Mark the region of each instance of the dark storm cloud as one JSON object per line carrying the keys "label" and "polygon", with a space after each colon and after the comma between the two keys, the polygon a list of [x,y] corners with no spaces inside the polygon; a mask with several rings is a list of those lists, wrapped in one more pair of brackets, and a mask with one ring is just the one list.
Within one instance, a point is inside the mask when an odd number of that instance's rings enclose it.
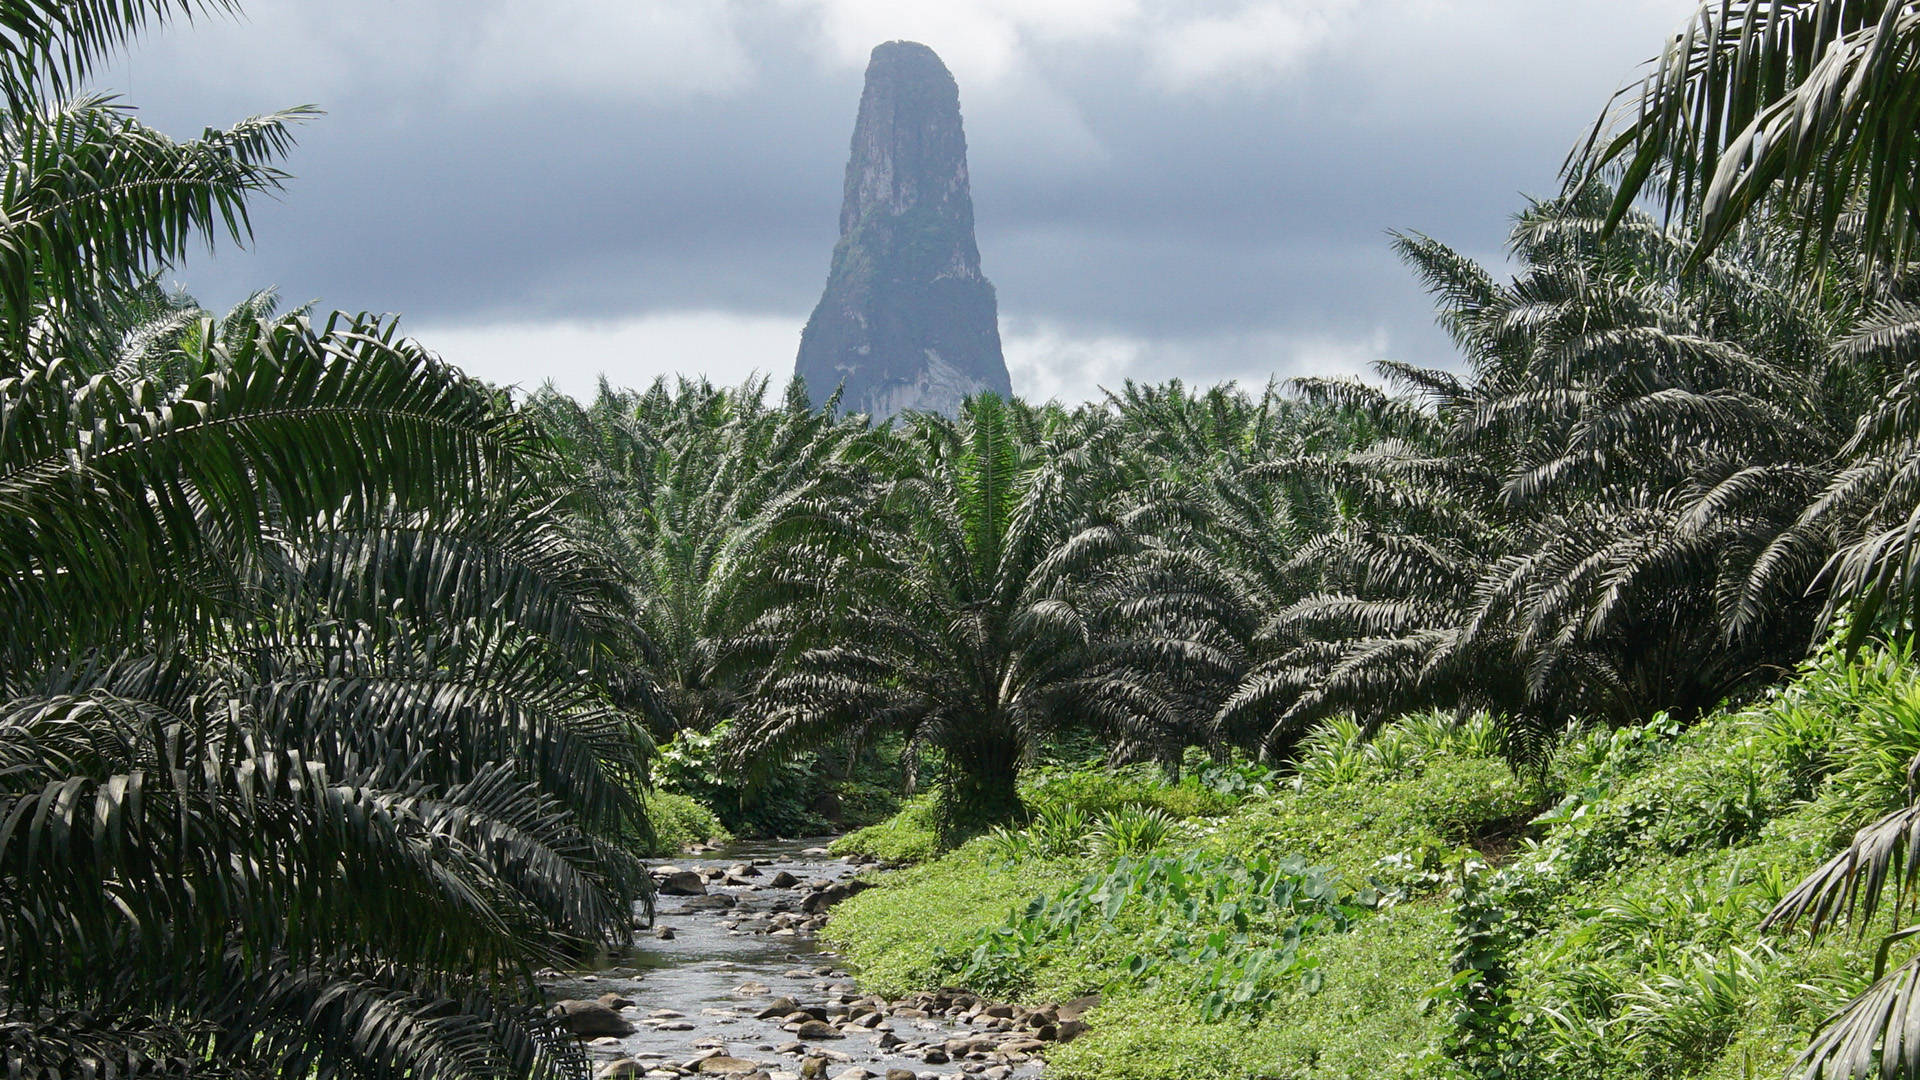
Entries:
{"label": "dark storm cloud", "polygon": [[220,302],[265,282],[332,307],[405,311],[416,326],[627,318],[680,310],[803,317],[817,295],[832,246],[847,138],[860,88],[861,33],[909,33],[930,19],[952,39],[920,34],[946,55],[962,85],[985,270],[997,283],[1009,332],[1150,343],[1130,353],[1138,375],[1243,376],[1303,362],[1300,343],[1344,341],[1422,361],[1446,357],[1425,298],[1390,253],[1388,229],[1417,229],[1494,259],[1523,191],[1551,192],[1561,157],[1617,86],[1691,5],[1685,0],[1402,0],[1146,6],[1055,3],[918,6],[865,2],[475,4],[426,0],[401,6],[348,0],[329,7],[255,1],[248,24],[175,30],[138,51],[107,81],[130,89],[149,120],[176,132],[307,99],[327,107],[289,163],[298,178],[283,200],[259,209],[255,250],[193,260],[179,275],[199,295]]}

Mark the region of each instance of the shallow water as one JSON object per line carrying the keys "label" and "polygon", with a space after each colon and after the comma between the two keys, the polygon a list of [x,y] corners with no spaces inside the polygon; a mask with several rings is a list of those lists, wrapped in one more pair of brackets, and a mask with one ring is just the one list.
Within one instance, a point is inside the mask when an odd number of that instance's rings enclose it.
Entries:
{"label": "shallow water", "polygon": [[[775,997],[788,996],[802,1007],[838,1005],[842,996],[866,993],[835,955],[822,949],[805,930],[778,936],[752,930],[767,913],[799,910],[807,884],[853,877],[862,869],[826,855],[801,853],[824,846],[823,840],[742,843],[706,856],[671,860],[685,870],[755,864],[760,873],[749,885],[707,884],[709,895],[730,894],[737,902],[730,911],[686,910],[687,898],[663,896],[657,902],[655,928],[671,927],[673,940],[659,940],[646,930],[633,950],[616,955],[594,970],[565,973],[548,981],[555,998],[592,999],[611,992],[635,1002],[621,1013],[640,1029],[633,1035],[588,1046],[597,1062],[632,1057],[663,1077],[697,1067],[696,1059],[718,1047],[729,1057],[755,1062],[775,1080],[799,1075],[806,1056],[825,1054],[828,1079],[860,1067],[881,1078],[891,1069],[905,1069],[922,1078],[985,1074],[988,1079],[1037,1076],[1038,1061],[1006,1067],[994,1058],[929,1065],[923,1058],[925,1045],[982,1034],[978,1029],[946,1019],[890,1017],[876,1029],[849,1028],[842,1038],[816,1040],[797,1047],[797,1035],[781,1028],[781,1019],[754,1019]],[[794,888],[774,889],[764,883],[782,869],[801,880]],[[883,1051],[882,1032],[890,1032],[902,1045]],[[660,1016],[662,1009],[684,1016]]]}

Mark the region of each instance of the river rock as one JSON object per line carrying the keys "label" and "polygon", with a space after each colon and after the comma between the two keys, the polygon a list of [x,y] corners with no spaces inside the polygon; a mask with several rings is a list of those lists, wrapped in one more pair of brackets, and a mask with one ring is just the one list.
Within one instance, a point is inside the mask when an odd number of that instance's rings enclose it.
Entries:
{"label": "river rock", "polygon": [[736,898],[728,894],[720,893],[694,896],[683,903],[680,910],[687,912],[714,910],[724,910],[733,908],[737,902]]}
{"label": "river rock", "polygon": [[634,1033],[637,1029],[615,1010],[602,1002],[567,999],[556,1003],[553,1008],[553,1014],[564,1029],[574,1036],[585,1039],[604,1037],[624,1037]]}
{"label": "river rock", "polygon": [[917,1074],[910,1070],[902,1068],[889,1068],[885,1074],[885,1080],[918,1080]]}
{"label": "river rock", "polygon": [[602,1004],[617,1010],[622,1008],[633,1007],[636,1003],[631,999],[612,992],[599,995],[598,1001]]}
{"label": "river rock", "polygon": [[797,1011],[797,1003],[790,997],[782,996],[774,999],[764,1008],[757,1013],[755,1018],[761,1020],[780,1018]]}
{"label": "river rock", "polygon": [[677,935],[673,927],[663,926],[655,929],[654,936],[660,940],[674,940]]}
{"label": "river rock", "polygon": [[717,1054],[700,1060],[694,1070],[701,1075],[740,1076],[760,1070],[758,1063],[723,1054]]}
{"label": "river rock", "polygon": [[606,1063],[600,1067],[596,1073],[597,1080],[634,1080],[644,1076],[649,1069],[644,1063],[632,1058],[620,1058]]}
{"label": "river rock", "polygon": [[1101,994],[1095,993],[1075,998],[1059,1005],[1054,1011],[1054,1017],[1058,1020],[1080,1020],[1089,1011],[1101,1003]]}
{"label": "river rock", "polygon": [[842,1033],[825,1022],[817,1019],[810,1019],[796,1026],[795,1032],[801,1039],[806,1040],[838,1039],[843,1037]]}
{"label": "river rock", "polygon": [[812,915],[820,914],[832,905],[873,886],[871,882],[856,880],[836,882],[810,894],[802,901],[801,909],[805,914]]}
{"label": "river rock", "polygon": [[659,877],[656,890],[662,895],[673,896],[704,896],[707,892],[706,884],[701,875],[693,871],[675,869]]}
{"label": "river rock", "polygon": [[784,869],[776,872],[766,883],[773,888],[786,889],[791,888],[799,883],[799,878]]}

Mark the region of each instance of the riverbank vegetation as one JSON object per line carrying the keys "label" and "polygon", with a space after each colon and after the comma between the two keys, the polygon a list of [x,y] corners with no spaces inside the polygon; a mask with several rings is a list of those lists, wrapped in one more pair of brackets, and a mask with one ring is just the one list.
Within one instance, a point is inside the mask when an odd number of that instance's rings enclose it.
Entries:
{"label": "riverbank vegetation", "polygon": [[551,389],[518,396],[473,380],[380,318],[278,311],[270,292],[217,316],[157,284],[194,239],[246,240],[248,199],[280,188],[301,108],[178,142],[82,87],[104,55],[150,24],[229,3],[0,0],[0,342],[0,967],[0,1060],[16,1075],[579,1076],[587,1059],[553,1027],[533,972],[626,944],[651,891],[641,858],[735,837],[846,831],[835,848],[904,865],[835,909],[829,932],[882,994],[950,986],[1035,1003],[1100,996],[1048,1068],[1084,1080],[1377,1076],[1559,1079],[1920,1076],[1920,1041],[1907,1036],[1920,953],[1899,916],[1915,885],[1920,673],[1911,656],[1920,492],[1911,83],[1920,16],[1901,2],[1716,0],[1569,163],[1565,190],[1519,210],[1507,278],[1418,233],[1395,241],[1460,350],[1441,368],[1382,362],[1367,380],[1306,379],[1259,389],[1128,384],[1078,407],[978,396],[956,416],[849,416],[805,387],[670,380],[577,402]]}

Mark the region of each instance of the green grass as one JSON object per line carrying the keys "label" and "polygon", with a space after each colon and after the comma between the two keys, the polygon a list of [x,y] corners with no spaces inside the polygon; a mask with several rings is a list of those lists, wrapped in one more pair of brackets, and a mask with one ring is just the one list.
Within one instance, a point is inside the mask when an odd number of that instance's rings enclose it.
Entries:
{"label": "green grass", "polygon": [[[1499,740],[1486,725],[1455,735],[1434,717],[1415,718],[1370,741],[1339,727],[1317,736],[1295,783],[1264,784],[1242,800],[1194,784],[1166,785],[1149,773],[1058,770],[1036,776],[1024,794],[1030,805],[1054,806],[1046,820],[1094,822],[1113,807],[1161,807],[1183,819],[1154,853],[1206,878],[1205,896],[1183,906],[1153,883],[1154,907],[1118,902],[1108,918],[1084,905],[1109,896],[1103,875],[1126,866],[1050,836],[1044,845],[987,837],[935,858],[931,817],[910,810],[859,841],[928,860],[837,908],[828,934],[882,993],[959,984],[1037,1004],[1102,991],[1090,1033],[1049,1053],[1049,1074],[1067,1080],[1238,1080],[1468,1076],[1448,1050],[1460,1019],[1448,982],[1459,917],[1445,882],[1466,857],[1500,867],[1501,1015],[1496,1053],[1506,1080],[1734,1080],[1783,1075],[1820,1021],[1864,986],[1878,941],[1893,919],[1821,939],[1758,934],[1758,922],[1783,893],[1866,822],[1903,801],[1906,764],[1920,747],[1920,675],[1902,650],[1878,650],[1848,661],[1826,652],[1789,684],[1749,708],[1713,714],[1686,730],[1668,721],[1569,738],[1543,769],[1518,774],[1496,757]],[[1257,1008],[1209,1020],[1188,966],[1140,966],[1141,942],[1194,941],[1225,924],[1241,859],[1290,858],[1325,869],[1349,897],[1381,905],[1345,929],[1302,936],[1299,967],[1263,980]],[[1256,922],[1203,960],[1225,963],[1272,943],[1285,922]]]}
{"label": "green grass", "polygon": [[983,841],[974,841],[942,858],[887,875],[884,888],[868,890],[838,904],[823,936],[856,966],[863,983],[879,994],[898,995],[945,985],[958,967],[952,955],[965,950],[977,935],[1002,923],[1035,892],[1061,887],[1078,876],[1081,868],[1071,860],[1031,862],[1019,866],[1018,879],[988,857]]}
{"label": "green grass", "polygon": [[934,793],[925,793],[908,800],[896,814],[885,820],[845,834],[834,841],[829,849],[836,855],[866,854],[889,862],[902,863],[920,862],[935,857],[942,849],[939,830],[938,809]]}

